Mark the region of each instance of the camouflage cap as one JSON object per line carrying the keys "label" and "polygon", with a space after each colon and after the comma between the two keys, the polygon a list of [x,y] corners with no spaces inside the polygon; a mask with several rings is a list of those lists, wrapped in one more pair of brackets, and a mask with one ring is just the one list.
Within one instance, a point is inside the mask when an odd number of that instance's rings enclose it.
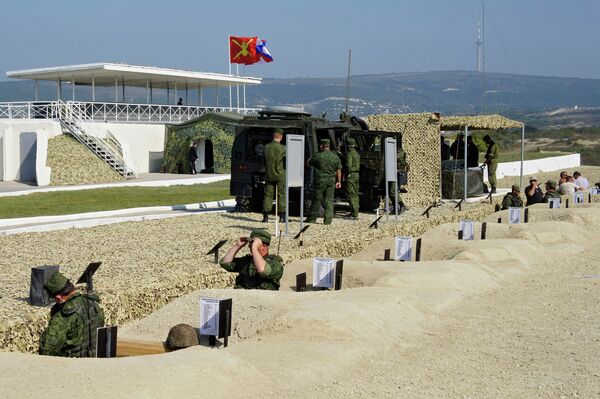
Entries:
{"label": "camouflage cap", "polygon": [[44,285],[45,290],[52,296],[54,296],[62,291],[69,282],[69,279],[59,272],[55,272],[50,278]]}
{"label": "camouflage cap", "polygon": [[346,142],[348,147],[356,147],[356,142],[354,138],[347,138]]}
{"label": "camouflage cap", "polygon": [[515,191],[521,192],[521,190],[520,186],[516,185],[512,185],[511,189]]}
{"label": "camouflage cap", "polygon": [[319,144],[324,145],[330,145],[330,140],[328,139],[320,139]]}
{"label": "camouflage cap", "polygon": [[166,342],[166,345],[169,350],[175,350],[187,348],[192,346],[199,345],[198,335],[195,330],[191,325],[187,324],[178,324],[170,329]]}
{"label": "camouflage cap", "polygon": [[271,240],[271,234],[267,231],[264,229],[260,228],[256,228],[251,231],[250,238],[254,238],[255,237],[260,238],[260,239],[264,244],[269,245]]}
{"label": "camouflage cap", "polygon": [[546,184],[551,187],[554,188],[556,188],[557,184],[558,183],[554,180],[549,180],[544,184]]}
{"label": "camouflage cap", "polygon": [[274,134],[284,135],[283,134],[283,129],[279,128],[275,128],[274,130]]}

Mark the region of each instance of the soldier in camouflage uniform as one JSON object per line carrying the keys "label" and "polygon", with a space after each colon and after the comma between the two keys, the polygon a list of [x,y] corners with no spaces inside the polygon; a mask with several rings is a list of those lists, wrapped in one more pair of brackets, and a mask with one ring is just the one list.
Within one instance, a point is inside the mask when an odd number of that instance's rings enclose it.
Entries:
{"label": "soldier in camouflage uniform", "polygon": [[519,195],[521,191],[519,186],[513,185],[511,189],[511,192],[507,193],[503,199],[502,204],[502,210],[510,209],[508,208],[512,207],[523,207],[523,202]]}
{"label": "soldier in camouflage uniform", "polygon": [[273,199],[275,192],[275,188],[277,188],[277,211],[279,214],[280,222],[284,222],[285,208],[285,178],[284,160],[286,153],[286,147],[280,143],[283,137],[283,129],[276,128],[273,135],[273,141],[268,144],[264,147],[265,175],[265,190],[263,206],[263,218],[262,222],[268,222],[268,214],[271,212]]}
{"label": "soldier in camouflage uniform", "polygon": [[348,138],[346,141],[347,149],[347,165],[346,188],[347,195],[351,209],[350,217],[357,218],[359,213],[359,180],[360,156],[356,148],[356,142],[354,138]]}
{"label": "soldier in camouflage uniform", "polygon": [[548,180],[545,184],[546,193],[545,194],[543,200],[544,203],[548,203],[550,198],[561,198],[561,194],[556,191],[557,183],[556,181],[552,180]]}
{"label": "soldier in camouflage uniform", "polygon": [[489,135],[485,135],[483,139],[488,146],[485,156],[485,163],[488,169],[488,181],[490,184],[491,188],[490,192],[493,194],[496,193],[496,183],[497,185],[496,177],[496,173],[498,162],[497,158],[498,156],[498,148],[497,144],[493,141]]}
{"label": "soldier in camouflage uniform", "polygon": [[41,336],[39,354],[44,355],[70,357],[96,357],[96,329],[104,326],[104,314],[99,305],[100,300],[97,296],[78,293],[72,283],[61,273],[55,272],[44,286],[50,296],[54,297],[56,303],[51,310],[51,318],[47,328]]}
{"label": "soldier in camouflage uniform", "polygon": [[340,158],[329,149],[330,139],[320,139],[320,151],[307,161],[307,164],[315,169],[313,184],[313,192],[311,206],[305,223],[315,223],[320,211],[322,205],[324,209],[324,224],[331,224],[333,217],[333,204],[334,190],[341,188],[341,163]]}
{"label": "soldier in camouflage uniform", "polygon": [[[279,290],[280,284],[280,280],[283,274],[284,265],[281,257],[269,254],[269,247],[272,235],[263,229],[253,229],[249,237],[240,237],[219,263],[222,268],[230,272],[238,273],[235,288],[273,290]],[[247,243],[249,246],[250,254],[236,258],[235,256]]]}

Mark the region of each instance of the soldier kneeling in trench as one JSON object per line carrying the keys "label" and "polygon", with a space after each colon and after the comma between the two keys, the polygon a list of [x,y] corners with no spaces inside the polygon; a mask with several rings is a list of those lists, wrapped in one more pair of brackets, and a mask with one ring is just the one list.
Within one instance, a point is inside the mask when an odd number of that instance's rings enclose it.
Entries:
{"label": "soldier kneeling in trench", "polygon": [[99,299],[96,295],[81,294],[77,291],[71,281],[59,272],[55,272],[44,286],[44,288],[56,303],[51,310],[51,318],[47,327],[41,337],[39,353],[43,355],[67,357],[96,357],[96,329],[104,326],[104,314],[99,305]]}
{"label": "soldier kneeling in trench", "polygon": [[[269,254],[269,247],[272,235],[263,229],[253,229],[249,237],[240,237],[233,246],[219,262],[221,267],[230,272],[238,273],[235,284],[235,288],[274,290],[279,290],[280,284],[280,280],[283,274],[284,263],[281,257]],[[235,257],[238,252],[247,244],[251,253],[241,257]]]}

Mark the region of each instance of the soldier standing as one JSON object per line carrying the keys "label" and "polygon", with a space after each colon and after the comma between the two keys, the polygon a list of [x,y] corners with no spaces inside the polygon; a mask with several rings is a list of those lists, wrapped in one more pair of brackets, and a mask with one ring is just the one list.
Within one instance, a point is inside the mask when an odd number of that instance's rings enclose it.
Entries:
{"label": "soldier standing", "polygon": [[347,169],[346,190],[351,209],[351,212],[349,216],[355,219],[358,218],[359,210],[359,180],[360,156],[356,148],[356,142],[354,138],[349,138],[346,140],[347,148]]}
{"label": "soldier standing", "polygon": [[334,190],[341,188],[341,162],[338,156],[330,151],[330,139],[320,139],[320,151],[307,161],[307,164],[315,169],[313,184],[313,192],[311,206],[305,223],[315,223],[320,211],[321,204],[325,210],[324,218],[324,224],[331,224],[333,217],[333,204]]}
{"label": "soldier standing", "polygon": [[277,188],[277,210],[279,214],[279,221],[283,223],[285,212],[285,177],[284,160],[286,153],[286,147],[280,143],[283,137],[283,129],[276,128],[273,135],[273,140],[264,147],[265,175],[265,190],[263,206],[263,223],[268,222],[268,216],[272,208],[272,203],[275,192],[275,188]]}
{"label": "soldier standing", "polygon": [[498,148],[497,144],[493,141],[489,135],[486,135],[483,139],[488,146],[485,156],[485,163],[488,169],[488,180],[490,184],[492,194],[496,193],[496,172],[498,163],[497,160],[498,152]]}
{"label": "soldier standing", "polygon": [[56,303],[51,310],[51,318],[48,326],[41,337],[39,354],[44,355],[70,357],[95,357],[96,351],[96,329],[104,326],[104,314],[99,305],[100,300],[97,296],[78,293],[70,280],[60,273],[56,271],[44,286],[50,296],[54,297]]}
{"label": "soldier standing", "polygon": [[[220,261],[220,266],[227,271],[238,273],[235,284],[236,288],[272,290],[279,290],[280,284],[280,280],[283,274],[283,261],[281,257],[269,254],[269,248],[272,235],[263,229],[253,229],[249,237],[240,237],[234,245]],[[250,254],[236,258],[235,255],[248,243]]]}

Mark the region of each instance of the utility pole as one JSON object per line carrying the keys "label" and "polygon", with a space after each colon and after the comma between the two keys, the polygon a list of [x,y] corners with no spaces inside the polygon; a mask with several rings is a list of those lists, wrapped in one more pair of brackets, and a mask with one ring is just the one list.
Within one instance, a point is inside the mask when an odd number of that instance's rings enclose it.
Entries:
{"label": "utility pole", "polygon": [[351,63],[351,49],[349,49],[348,54],[348,62],[347,79],[346,90],[345,111],[346,115],[348,115],[349,107],[350,86]]}

